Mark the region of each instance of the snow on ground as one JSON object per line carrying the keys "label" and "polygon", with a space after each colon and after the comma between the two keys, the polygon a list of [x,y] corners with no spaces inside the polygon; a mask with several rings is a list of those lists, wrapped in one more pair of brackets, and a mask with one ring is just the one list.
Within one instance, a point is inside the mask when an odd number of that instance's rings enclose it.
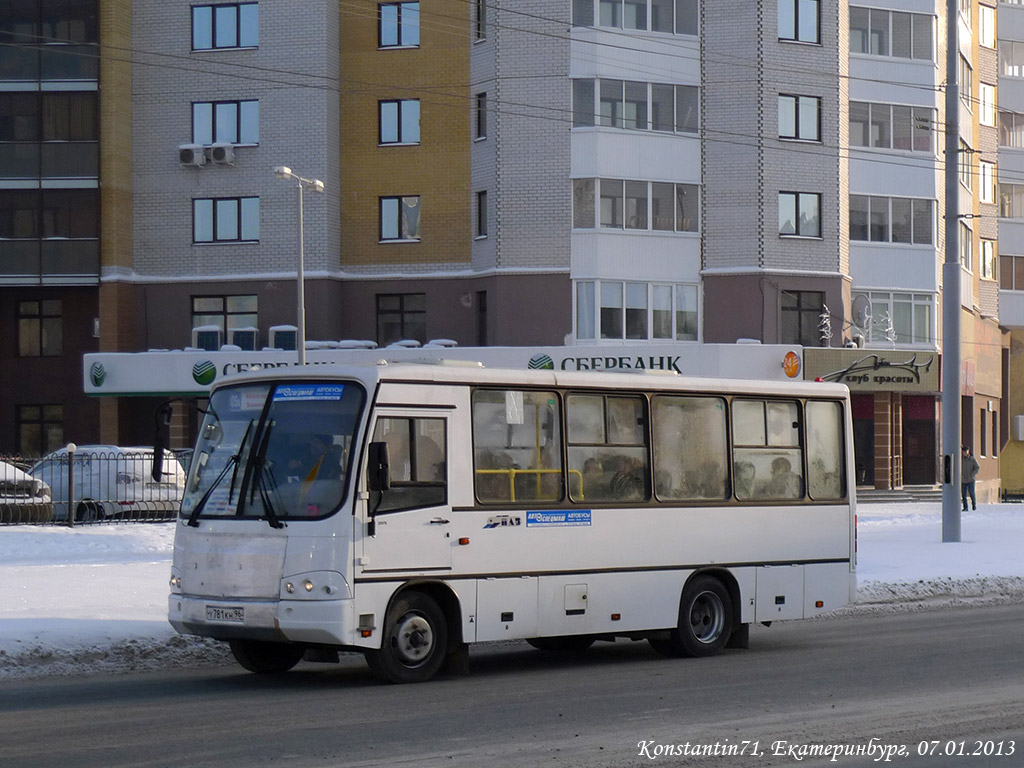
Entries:
{"label": "snow on ground", "polygon": [[[155,669],[225,663],[230,659],[225,644],[178,636],[165,620],[174,523],[64,527],[0,526],[0,679]],[[858,509],[858,602],[841,612],[916,610],[935,606],[1024,601],[1024,505],[1003,504],[982,505],[979,511],[963,513],[961,543],[941,543],[941,503],[861,504]]]}

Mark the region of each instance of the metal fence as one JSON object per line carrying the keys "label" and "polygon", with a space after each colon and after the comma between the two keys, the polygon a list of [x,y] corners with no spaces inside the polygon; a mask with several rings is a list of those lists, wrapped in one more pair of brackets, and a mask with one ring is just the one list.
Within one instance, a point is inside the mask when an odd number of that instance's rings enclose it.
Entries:
{"label": "metal fence", "polygon": [[0,455],[0,524],[42,524],[77,525],[86,523],[160,521],[174,520],[180,508],[190,451],[169,451],[164,454],[162,478],[156,482],[152,476],[154,454],[151,449],[105,447],[92,449],[83,446],[72,451],[62,449],[39,459]]}

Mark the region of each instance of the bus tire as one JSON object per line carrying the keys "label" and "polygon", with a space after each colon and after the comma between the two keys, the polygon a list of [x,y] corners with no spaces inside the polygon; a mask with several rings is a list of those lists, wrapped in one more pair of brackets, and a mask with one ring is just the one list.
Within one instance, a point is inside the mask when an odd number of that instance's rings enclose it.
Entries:
{"label": "bus tire", "polygon": [[415,591],[410,591],[400,595],[391,605],[386,618],[381,649],[365,651],[366,660],[372,671],[384,680],[397,684],[424,682],[430,679],[438,672],[445,660],[447,652],[448,633],[444,615],[437,603],[428,595]]}
{"label": "bus tire", "polygon": [[587,635],[575,635],[573,636],[562,636],[535,638],[527,639],[528,644],[539,650],[562,653],[583,652],[595,643],[595,638]]}
{"label": "bus tire", "polygon": [[242,667],[251,672],[261,674],[279,674],[290,670],[302,659],[305,649],[301,646],[282,643],[246,640],[230,640],[229,644],[233,655]]}
{"label": "bus tire", "polygon": [[667,638],[652,638],[649,642],[658,653],[667,656],[705,657],[718,654],[727,644],[733,632],[733,612],[732,603],[728,590],[719,580],[710,576],[699,576],[690,580],[684,588],[680,604],[678,627],[670,631]]}

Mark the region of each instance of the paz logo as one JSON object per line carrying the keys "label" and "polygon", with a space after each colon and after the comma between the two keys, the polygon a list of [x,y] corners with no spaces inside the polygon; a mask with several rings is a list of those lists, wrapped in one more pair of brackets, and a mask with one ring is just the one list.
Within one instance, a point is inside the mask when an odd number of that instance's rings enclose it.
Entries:
{"label": "paz logo", "polygon": [[97,362],[91,366],[90,373],[91,380],[94,386],[98,388],[102,386],[105,380],[106,374],[105,368],[101,363]]}
{"label": "paz logo", "polygon": [[528,368],[532,370],[554,370],[554,364],[552,358],[544,353],[533,357],[529,360]]}
{"label": "paz logo", "polygon": [[211,384],[216,377],[216,367],[212,362],[208,361],[197,362],[193,367],[192,372],[194,380],[199,384],[205,386]]}

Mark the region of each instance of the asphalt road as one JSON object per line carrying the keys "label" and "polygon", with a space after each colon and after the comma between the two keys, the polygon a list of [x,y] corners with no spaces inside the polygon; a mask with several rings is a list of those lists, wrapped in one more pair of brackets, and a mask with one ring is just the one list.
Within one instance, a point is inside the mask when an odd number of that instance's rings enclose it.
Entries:
{"label": "asphalt road", "polygon": [[[665,660],[643,643],[598,644],[581,657],[553,656],[518,643],[472,648],[470,676],[441,678],[423,685],[395,686],[377,683],[359,656],[344,657],[341,665],[304,664],[281,677],[254,676],[234,667],[119,676],[7,682],[0,689],[0,767],[108,768],[170,766],[233,768],[340,766],[541,766],[574,767],[626,766],[897,765],[1018,766],[1024,764],[1024,606],[1012,605],[800,622],[753,628],[750,650],[732,650],[709,660]],[[845,745],[863,752],[832,761],[827,745]],[[745,749],[743,756],[683,754],[688,750]]]}

